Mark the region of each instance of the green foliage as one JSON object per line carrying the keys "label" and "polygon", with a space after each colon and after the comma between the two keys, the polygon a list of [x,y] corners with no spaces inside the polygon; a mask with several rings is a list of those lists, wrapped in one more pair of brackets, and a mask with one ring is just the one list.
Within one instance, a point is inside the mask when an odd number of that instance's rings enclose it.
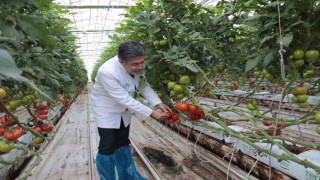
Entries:
{"label": "green foliage", "polygon": [[1,56],[11,57],[10,67],[0,73],[4,77],[2,83],[3,86],[14,87],[12,79],[19,81],[26,82],[26,87],[33,89],[39,88],[39,92],[44,92],[54,98],[59,93],[63,93],[76,92],[75,85],[84,86],[87,82],[87,73],[84,67],[83,61],[79,58],[79,54],[76,51],[75,38],[69,31],[70,20],[60,17],[60,14],[69,12],[62,9],[58,6],[51,3],[51,0],[41,1],[37,0],[17,1],[11,1],[8,0],[0,2],[0,42]]}

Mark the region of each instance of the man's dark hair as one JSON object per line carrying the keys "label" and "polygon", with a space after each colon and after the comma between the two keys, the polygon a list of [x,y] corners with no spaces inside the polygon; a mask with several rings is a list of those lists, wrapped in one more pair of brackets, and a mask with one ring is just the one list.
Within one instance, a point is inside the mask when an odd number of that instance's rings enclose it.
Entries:
{"label": "man's dark hair", "polygon": [[122,61],[126,63],[131,59],[142,56],[146,54],[144,47],[138,42],[133,40],[130,40],[123,42],[119,45],[118,50],[118,58],[122,60]]}

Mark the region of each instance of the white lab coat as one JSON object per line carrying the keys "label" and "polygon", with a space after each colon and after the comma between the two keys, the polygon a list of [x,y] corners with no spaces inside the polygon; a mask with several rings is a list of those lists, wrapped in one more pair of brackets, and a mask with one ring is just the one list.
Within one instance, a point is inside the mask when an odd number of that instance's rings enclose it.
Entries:
{"label": "white lab coat", "polygon": [[[131,122],[131,113],[132,111],[144,117],[150,116],[153,110],[141,103],[133,97],[135,90],[135,86],[138,90],[139,88],[140,75],[135,75],[134,78],[127,72],[119,61],[117,56],[116,56],[106,62],[99,68],[92,91],[91,100],[91,107],[92,117],[96,122],[97,126],[101,128],[113,128],[120,129],[121,115],[122,117],[126,128]],[[154,91],[147,82],[147,86],[140,92],[149,103],[153,106],[160,104],[162,102]]]}

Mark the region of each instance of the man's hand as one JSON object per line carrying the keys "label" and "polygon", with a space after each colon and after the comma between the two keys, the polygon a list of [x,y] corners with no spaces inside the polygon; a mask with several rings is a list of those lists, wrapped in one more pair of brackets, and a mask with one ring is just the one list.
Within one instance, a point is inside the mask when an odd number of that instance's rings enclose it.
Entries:
{"label": "man's hand", "polygon": [[153,110],[152,114],[151,112],[151,117],[155,118],[156,119],[166,119],[168,116],[166,113],[155,110]]}
{"label": "man's hand", "polygon": [[171,111],[170,106],[169,108],[166,104],[162,103],[160,103],[158,106],[158,108],[162,110],[162,111],[166,113],[168,111],[172,112]]}

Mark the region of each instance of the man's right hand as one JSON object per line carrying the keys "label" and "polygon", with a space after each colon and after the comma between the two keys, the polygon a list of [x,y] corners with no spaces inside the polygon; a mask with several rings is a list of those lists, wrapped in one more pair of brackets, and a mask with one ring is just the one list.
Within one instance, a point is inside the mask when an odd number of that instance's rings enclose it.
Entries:
{"label": "man's right hand", "polygon": [[152,114],[151,112],[151,117],[155,118],[156,119],[166,119],[168,116],[166,113],[155,110],[153,110]]}

